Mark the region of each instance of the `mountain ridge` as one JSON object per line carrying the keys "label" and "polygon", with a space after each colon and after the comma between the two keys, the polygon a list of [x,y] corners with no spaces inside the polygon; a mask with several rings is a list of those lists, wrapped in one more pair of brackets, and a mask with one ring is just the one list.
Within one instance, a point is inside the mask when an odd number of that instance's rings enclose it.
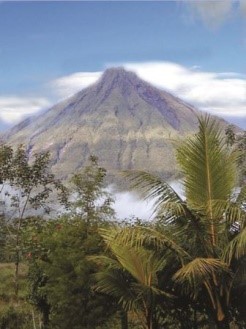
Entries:
{"label": "mountain ridge", "polygon": [[13,145],[22,143],[26,145],[30,154],[46,150],[50,151],[52,169],[59,177],[67,177],[83,166],[90,154],[98,155],[101,165],[107,169],[110,175],[115,176],[118,170],[135,169],[143,169],[169,176],[175,172],[175,160],[171,140],[195,132],[197,128],[197,117],[202,113],[170,93],[159,89],[142,80],[134,72],[129,72],[122,68],[112,68],[105,71],[97,82],[56,105],[37,116],[25,120],[4,135],[7,142]]}

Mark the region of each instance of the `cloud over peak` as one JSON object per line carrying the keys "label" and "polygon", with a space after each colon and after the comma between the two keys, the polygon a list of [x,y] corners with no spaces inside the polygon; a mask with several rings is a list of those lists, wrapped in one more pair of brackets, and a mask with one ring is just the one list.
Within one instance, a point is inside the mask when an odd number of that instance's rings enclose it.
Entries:
{"label": "cloud over peak", "polygon": [[[202,110],[221,116],[229,116],[246,117],[246,81],[244,75],[234,72],[210,72],[204,71],[198,66],[186,67],[176,63],[175,62],[160,62],[120,63],[108,65],[106,67],[115,66],[122,66],[128,70],[136,73],[141,78],[159,88],[165,89]],[[102,72],[80,72],[55,80],[50,84],[59,97],[66,98],[97,81],[97,79],[101,76]]]}
{"label": "cloud over peak", "polygon": [[236,73],[230,72],[220,73],[203,71],[196,67],[188,68],[178,64],[169,62],[152,62],[148,63],[126,63],[124,67],[135,72],[143,79],[159,87],[167,90],[202,110],[204,110],[216,115],[227,116],[233,116],[246,117],[246,81],[244,76]]}
{"label": "cloud over peak", "polygon": [[63,77],[59,78],[55,80],[50,83],[51,88],[55,89],[56,94],[62,98],[70,96],[84,88],[92,84],[97,81],[101,74],[101,72],[79,72]]}
{"label": "cloud over peak", "polygon": [[[172,62],[160,61],[162,62],[138,62],[118,63],[106,66],[121,66],[130,71],[134,72],[141,78],[157,87],[168,91],[180,98],[202,110],[224,117],[240,117],[242,121],[246,121],[246,82],[245,75],[235,72],[209,72],[202,70],[202,68],[194,64],[191,68]],[[54,80],[49,83],[49,96],[39,97],[28,97],[24,98],[15,96],[0,97],[0,119],[8,123],[15,124],[26,116],[34,114],[43,109],[48,107],[57,102],[70,96],[84,88],[96,82],[100,77],[103,72],[78,72]],[[50,94],[52,94],[52,101],[51,99]]]}

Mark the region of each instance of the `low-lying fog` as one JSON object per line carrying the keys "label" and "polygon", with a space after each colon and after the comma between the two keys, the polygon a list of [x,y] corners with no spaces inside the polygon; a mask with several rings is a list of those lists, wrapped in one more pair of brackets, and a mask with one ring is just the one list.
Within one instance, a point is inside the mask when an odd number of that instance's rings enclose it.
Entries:
{"label": "low-lying fog", "polygon": [[[115,202],[113,207],[116,212],[116,217],[119,219],[123,219],[133,217],[137,217],[146,220],[150,220],[153,216],[153,205],[154,201],[147,201],[140,199],[137,193],[131,192],[117,192],[113,194]],[[175,191],[184,199],[184,194],[183,190],[182,183],[178,181],[174,181],[169,183]],[[109,188],[109,192],[113,189]]]}
{"label": "low-lying fog", "polygon": [[[145,220],[151,220],[153,217],[153,205],[154,201],[148,201],[141,199],[137,193],[125,191],[123,192],[116,192],[112,185],[106,189],[112,194],[112,196],[115,201],[113,207],[116,213],[116,219],[121,220],[134,217],[139,218]],[[5,197],[6,192],[11,194],[15,191],[9,186],[5,186],[0,194],[0,214],[4,207],[5,214],[9,217],[14,217],[17,211],[10,207],[10,201],[9,197]],[[177,193],[183,198],[184,196],[181,182],[177,181],[170,182],[170,184]],[[59,213],[60,215],[65,209],[58,204],[52,203],[52,212],[50,215],[53,217]],[[25,215],[33,215],[33,210],[28,209]],[[40,210],[34,212],[37,215],[42,215],[42,210],[38,209]],[[1,201],[5,201],[5,204],[1,204]],[[0,186],[0,192],[1,190],[1,184]]]}

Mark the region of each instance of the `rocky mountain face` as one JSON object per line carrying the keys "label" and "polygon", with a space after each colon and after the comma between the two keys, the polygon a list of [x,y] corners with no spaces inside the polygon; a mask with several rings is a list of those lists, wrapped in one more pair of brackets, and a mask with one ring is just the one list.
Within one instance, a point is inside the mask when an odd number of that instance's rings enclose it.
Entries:
{"label": "rocky mountain face", "polygon": [[156,88],[140,79],[136,75],[121,68],[113,68],[105,71],[100,80],[95,84],[83,90],[72,97],[56,105],[47,111],[34,118],[27,119],[9,131],[5,136],[6,141],[13,145],[22,143],[26,145],[30,154],[44,150],[49,150],[51,154],[52,168],[53,172],[61,177],[68,177],[84,165],[90,154],[98,156],[101,165],[107,169],[109,173],[114,176],[119,170],[134,169],[142,169],[164,174],[166,176],[173,174],[175,169],[175,162],[172,141],[178,137],[193,133],[197,128],[197,116],[199,112],[192,107],[171,94]]}

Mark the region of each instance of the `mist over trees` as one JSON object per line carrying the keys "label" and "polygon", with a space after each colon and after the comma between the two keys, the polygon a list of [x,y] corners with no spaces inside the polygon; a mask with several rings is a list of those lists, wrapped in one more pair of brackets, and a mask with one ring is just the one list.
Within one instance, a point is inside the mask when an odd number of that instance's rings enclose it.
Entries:
{"label": "mist over trees", "polygon": [[[245,259],[246,237],[245,134],[237,134],[231,126],[223,133],[214,120],[207,116],[199,119],[199,132],[177,145],[176,156],[185,189],[185,199],[181,198],[170,185],[161,179],[143,171],[129,171],[124,173],[124,179],[145,198],[154,200],[155,219],[145,223],[140,219],[118,221],[113,208],[113,197],[106,190],[104,184],[106,170],[101,167],[96,156],[91,156],[83,170],[74,174],[70,182],[60,182],[49,171],[49,153],[36,154],[33,159],[29,159],[23,145],[16,149],[6,145],[0,145],[1,208],[0,247],[0,328],[17,329],[91,329],[95,328],[150,329],[244,328],[246,324],[244,308],[246,301]],[[66,212],[49,220],[35,212],[42,208],[49,213],[55,196]],[[6,216],[5,204],[10,205],[11,212]],[[13,188],[8,190],[2,188],[7,184]],[[32,214],[26,211],[32,208]]]}

